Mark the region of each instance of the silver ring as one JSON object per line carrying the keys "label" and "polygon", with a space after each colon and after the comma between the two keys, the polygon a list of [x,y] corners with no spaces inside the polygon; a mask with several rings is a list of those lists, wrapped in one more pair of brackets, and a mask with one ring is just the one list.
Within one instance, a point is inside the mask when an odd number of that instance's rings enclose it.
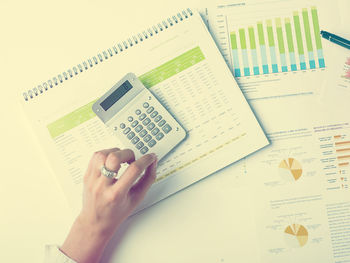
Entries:
{"label": "silver ring", "polygon": [[104,165],[101,167],[101,174],[109,178],[115,178],[117,175],[117,173],[113,171],[108,170]]}

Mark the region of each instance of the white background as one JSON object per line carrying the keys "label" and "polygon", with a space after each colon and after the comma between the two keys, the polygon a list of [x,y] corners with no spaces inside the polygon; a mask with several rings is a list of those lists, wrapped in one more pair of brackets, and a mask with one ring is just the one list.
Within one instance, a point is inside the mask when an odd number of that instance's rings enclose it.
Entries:
{"label": "white background", "polygon": [[[171,14],[190,6],[196,7],[200,4],[196,0],[158,1],[113,1],[109,0],[91,1],[22,1],[2,0],[0,4],[0,38],[1,126],[0,130],[1,146],[0,223],[0,262],[43,262],[44,244],[61,244],[65,237],[74,218],[37,142],[37,138],[26,121],[19,102],[22,90],[29,89],[108,47],[153,23],[161,21],[164,17],[163,13]],[[232,262],[234,258],[240,258],[247,262],[256,262],[258,255],[255,246],[255,232],[248,202],[249,196],[243,188],[237,188],[235,180],[227,173],[210,177],[133,217],[116,236],[106,254],[113,254],[113,261],[126,262]]]}
{"label": "white background", "polygon": [[[139,1],[86,0],[68,1],[24,1],[0,0],[0,52],[1,124],[0,133],[1,143],[0,158],[1,171],[0,194],[0,262],[43,262],[44,244],[61,244],[65,237],[74,218],[37,142],[37,139],[28,125],[18,102],[21,97],[20,91],[32,88],[39,83],[52,77],[102,50],[160,20],[164,17],[163,13],[174,13],[186,7],[199,6],[199,0],[189,0],[161,1],[157,0]],[[113,254],[112,262],[178,262],[258,262],[259,255],[251,212],[249,191],[244,187],[239,187],[233,171],[228,171],[211,176],[150,208],[129,220],[117,234],[106,252],[106,258]]]}

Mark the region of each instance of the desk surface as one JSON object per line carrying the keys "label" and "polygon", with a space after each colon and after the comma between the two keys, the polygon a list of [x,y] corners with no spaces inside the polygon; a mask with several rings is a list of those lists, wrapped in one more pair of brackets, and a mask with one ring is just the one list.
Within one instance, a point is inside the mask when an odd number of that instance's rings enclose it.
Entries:
{"label": "desk surface", "polygon": [[[30,127],[23,115],[18,99],[19,91],[25,87],[30,88],[47,76],[53,75],[80,61],[88,55],[93,54],[114,42],[142,29],[148,24],[158,20],[164,9],[176,10],[188,6],[198,6],[198,1],[173,1],[164,5],[164,1],[155,0],[137,2],[138,9],[133,1],[60,1],[53,4],[46,1],[35,1],[19,3],[5,0],[0,5],[2,32],[1,48],[5,51],[1,71],[6,74],[2,78],[2,95],[8,99],[3,100],[1,119],[4,125],[0,130],[2,142],[1,157],[3,173],[3,180],[0,185],[1,215],[0,219],[1,247],[0,262],[43,262],[44,244],[61,244],[65,237],[73,220],[73,216]],[[258,256],[254,226],[250,210],[248,194],[228,172],[216,176],[212,176],[150,208],[130,219],[116,236],[106,252],[106,257],[121,262],[232,262],[236,258],[244,258],[246,262],[258,262]]]}

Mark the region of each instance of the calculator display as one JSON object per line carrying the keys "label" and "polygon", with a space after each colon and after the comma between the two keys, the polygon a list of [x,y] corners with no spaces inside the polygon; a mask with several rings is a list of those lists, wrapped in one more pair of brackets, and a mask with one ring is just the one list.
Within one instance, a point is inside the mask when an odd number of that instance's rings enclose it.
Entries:
{"label": "calculator display", "polygon": [[135,155],[135,160],[148,153],[156,153],[159,161],[186,137],[186,132],[176,120],[158,100],[143,84],[134,73],[130,72],[115,84],[92,105],[92,110],[108,128],[110,134],[115,135],[119,144],[124,148],[132,149]]}
{"label": "calculator display", "polygon": [[131,90],[133,86],[131,85],[129,81],[125,81],[122,85],[110,94],[105,100],[100,103],[100,106],[106,111],[110,108],[121,98],[130,90]]}

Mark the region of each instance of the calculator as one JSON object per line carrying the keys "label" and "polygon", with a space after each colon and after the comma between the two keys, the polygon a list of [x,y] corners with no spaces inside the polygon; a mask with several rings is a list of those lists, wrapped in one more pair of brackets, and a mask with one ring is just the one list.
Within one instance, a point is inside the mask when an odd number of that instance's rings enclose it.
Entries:
{"label": "calculator", "polygon": [[186,137],[186,132],[183,128],[148,89],[142,83],[133,73],[129,73],[93,104],[92,109],[101,120],[111,131],[125,147],[134,150],[136,160],[146,153],[155,153],[160,160]]}

